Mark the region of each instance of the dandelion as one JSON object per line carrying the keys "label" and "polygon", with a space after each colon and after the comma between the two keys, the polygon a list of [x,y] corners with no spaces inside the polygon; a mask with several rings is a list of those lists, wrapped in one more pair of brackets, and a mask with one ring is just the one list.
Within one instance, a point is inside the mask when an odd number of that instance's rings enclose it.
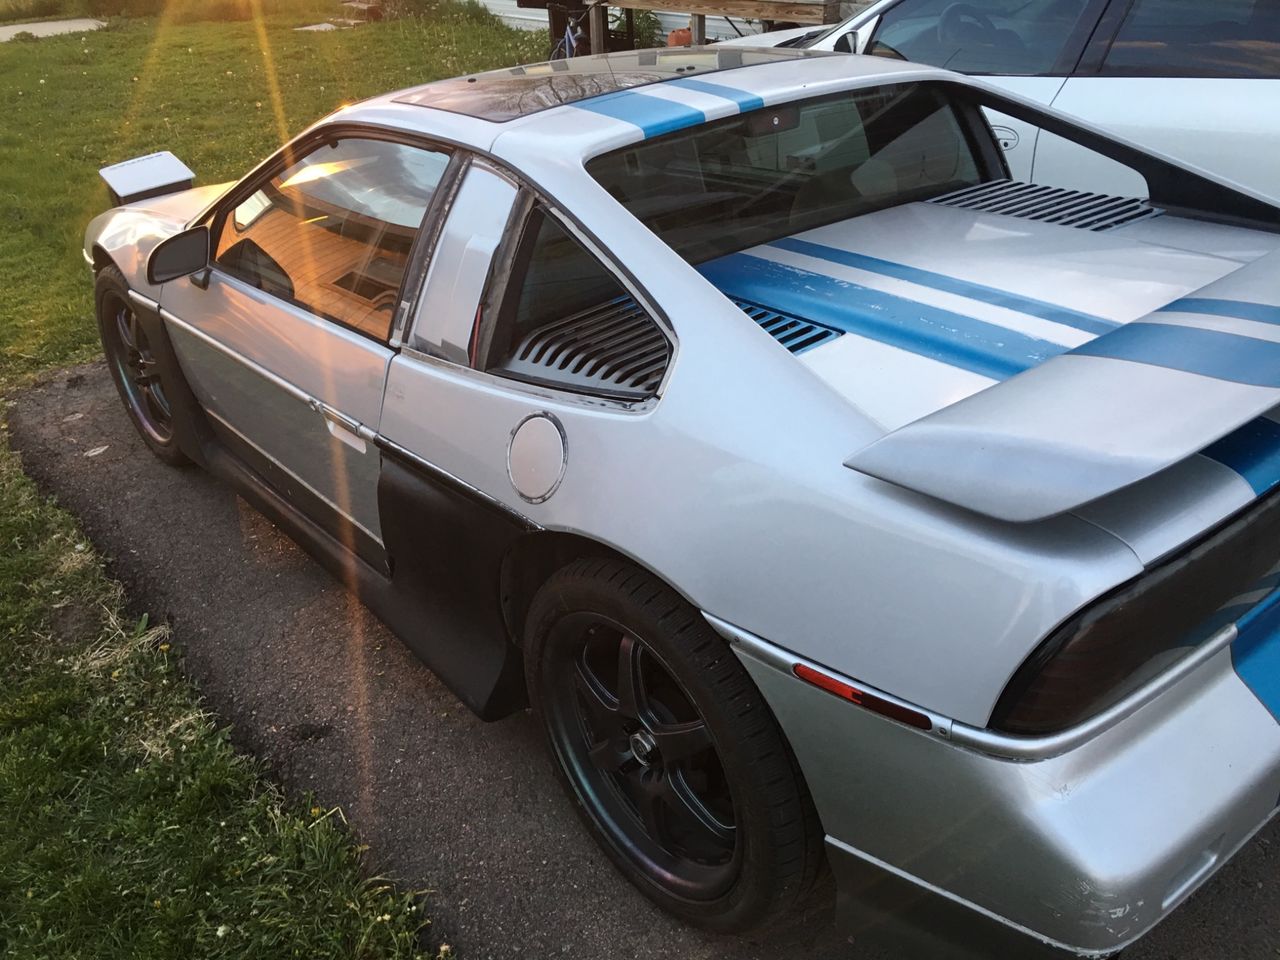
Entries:
{"label": "dandelion", "polygon": [[166,642],[160,644],[158,648],[160,652],[167,652],[170,648],[170,644]]}
{"label": "dandelion", "polygon": [[215,933],[216,937],[221,938],[225,937],[229,931],[229,927],[224,924],[217,927]]}

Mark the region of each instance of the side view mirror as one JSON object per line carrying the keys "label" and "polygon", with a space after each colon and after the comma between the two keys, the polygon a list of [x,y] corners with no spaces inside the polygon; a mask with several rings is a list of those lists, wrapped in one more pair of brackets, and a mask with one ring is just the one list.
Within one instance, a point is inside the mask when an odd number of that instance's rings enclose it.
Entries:
{"label": "side view mirror", "polygon": [[188,229],[164,240],[151,251],[147,261],[147,279],[152,284],[163,283],[199,272],[208,266],[210,254],[210,233],[207,225],[200,225]]}

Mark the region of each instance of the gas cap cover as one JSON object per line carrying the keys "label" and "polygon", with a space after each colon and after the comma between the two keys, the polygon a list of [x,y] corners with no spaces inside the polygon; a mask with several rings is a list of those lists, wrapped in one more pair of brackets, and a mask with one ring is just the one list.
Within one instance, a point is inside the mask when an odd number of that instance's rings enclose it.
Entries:
{"label": "gas cap cover", "polygon": [[556,491],[564,474],[567,453],[563,429],[557,419],[549,413],[537,413],[524,418],[512,433],[508,453],[508,475],[517,493],[528,502],[539,503],[549,499]]}

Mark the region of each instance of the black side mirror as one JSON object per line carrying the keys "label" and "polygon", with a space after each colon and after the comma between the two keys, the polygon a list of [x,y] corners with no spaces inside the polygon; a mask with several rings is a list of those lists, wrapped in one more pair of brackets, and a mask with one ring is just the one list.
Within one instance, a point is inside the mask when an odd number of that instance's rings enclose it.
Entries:
{"label": "black side mirror", "polygon": [[147,279],[152,284],[163,283],[199,272],[208,266],[210,254],[210,233],[207,225],[200,225],[188,229],[164,240],[151,251],[147,261]]}

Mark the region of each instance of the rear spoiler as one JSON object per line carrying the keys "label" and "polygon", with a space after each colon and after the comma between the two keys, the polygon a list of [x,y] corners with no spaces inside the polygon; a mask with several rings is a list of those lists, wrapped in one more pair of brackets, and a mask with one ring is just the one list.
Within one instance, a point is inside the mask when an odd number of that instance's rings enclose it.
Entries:
{"label": "rear spoiler", "polygon": [[1275,251],[1180,300],[997,385],[887,434],[845,461],[851,469],[997,519],[1022,523],[1047,519],[1123,489],[1200,452],[1219,439],[1280,404],[1280,251]]}
{"label": "rear spoiler", "polygon": [[120,205],[188,189],[194,184],[194,173],[171,152],[161,151],[121,162],[101,169],[98,173],[108,187],[113,207]]}

